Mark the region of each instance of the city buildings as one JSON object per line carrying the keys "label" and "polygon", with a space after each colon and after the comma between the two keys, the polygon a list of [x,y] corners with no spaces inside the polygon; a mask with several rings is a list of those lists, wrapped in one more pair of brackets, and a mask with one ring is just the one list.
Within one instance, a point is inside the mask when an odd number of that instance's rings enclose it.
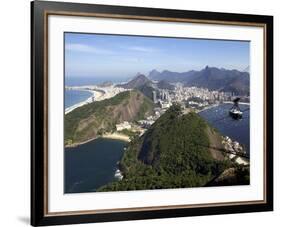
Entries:
{"label": "city buildings", "polygon": [[116,125],[116,129],[117,131],[121,131],[125,129],[131,129],[131,124],[129,122],[125,121],[123,123],[117,124]]}

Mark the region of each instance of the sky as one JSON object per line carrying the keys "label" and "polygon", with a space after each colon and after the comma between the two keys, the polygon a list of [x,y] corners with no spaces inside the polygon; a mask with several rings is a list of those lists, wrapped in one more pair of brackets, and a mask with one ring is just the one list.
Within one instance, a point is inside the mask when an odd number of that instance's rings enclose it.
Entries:
{"label": "sky", "polygon": [[246,41],[209,40],[205,39],[171,38],[116,35],[86,34],[79,33],[65,33],[65,77],[113,77],[126,78],[134,76],[138,73],[147,74],[154,69],[161,71],[166,70],[178,72],[185,72],[191,70],[200,70],[207,65],[213,67],[242,70],[242,71],[249,66],[249,57],[250,43]]}

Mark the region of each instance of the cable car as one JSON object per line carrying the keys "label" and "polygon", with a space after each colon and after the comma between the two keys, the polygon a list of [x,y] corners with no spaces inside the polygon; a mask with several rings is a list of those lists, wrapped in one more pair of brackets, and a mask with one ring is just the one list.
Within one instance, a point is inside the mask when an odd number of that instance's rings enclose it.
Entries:
{"label": "cable car", "polygon": [[234,119],[237,120],[241,119],[243,115],[243,113],[240,109],[238,105],[238,103],[240,100],[240,98],[235,98],[233,101],[234,104],[233,105],[230,109],[229,111],[229,115]]}

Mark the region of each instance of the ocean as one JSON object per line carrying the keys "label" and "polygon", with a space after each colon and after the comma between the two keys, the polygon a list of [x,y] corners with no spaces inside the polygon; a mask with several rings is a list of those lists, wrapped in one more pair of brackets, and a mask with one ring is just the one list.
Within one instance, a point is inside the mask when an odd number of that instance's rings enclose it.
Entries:
{"label": "ocean", "polygon": [[[122,78],[110,77],[65,77],[65,86],[74,86],[93,85],[97,85],[102,83],[106,81],[110,81],[114,83],[118,83],[126,81],[127,79]],[[65,89],[65,100],[64,98],[65,104],[65,109],[86,100],[93,95],[91,93],[87,91],[73,90]]]}
{"label": "ocean", "polygon": [[245,146],[247,154],[250,156],[250,112],[249,105],[239,105],[243,113],[243,118],[239,120],[235,120],[228,115],[228,111],[232,106],[232,104],[224,104],[205,110],[198,114],[202,117],[209,123],[218,130],[221,134],[229,137],[237,141],[243,145]]}
{"label": "ocean", "polygon": [[65,89],[65,109],[83,101],[87,100],[88,98],[92,96],[92,93],[87,91],[73,90],[71,90]]}
{"label": "ocean", "polygon": [[114,176],[116,169],[117,171],[118,163],[122,157],[126,143],[122,141],[102,138],[98,138],[87,143],[79,146],[65,149],[64,166],[64,192],[67,193],[92,192],[97,190],[100,187],[106,184],[117,180]]}
{"label": "ocean", "polygon": [[109,77],[111,76],[105,77],[76,77],[72,76],[74,77],[65,77],[65,86],[75,86],[92,85],[97,85],[109,81],[113,83],[118,83],[122,82],[127,81],[131,78],[121,77]]}

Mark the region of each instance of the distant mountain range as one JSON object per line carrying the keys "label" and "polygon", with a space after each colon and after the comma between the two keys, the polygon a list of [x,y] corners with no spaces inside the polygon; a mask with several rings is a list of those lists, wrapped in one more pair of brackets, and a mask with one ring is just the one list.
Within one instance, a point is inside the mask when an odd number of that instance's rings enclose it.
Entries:
{"label": "distant mountain range", "polygon": [[221,68],[221,69],[214,67],[210,67],[206,66],[205,68],[199,71],[191,70],[192,71],[182,72],[182,73],[165,70],[162,72],[156,71],[158,70],[153,70],[149,73],[148,78],[152,80],[156,80],[159,81],[164,80],[171,83],[179,82],[184,83],[185,86],[193,86],[207,88],[211,90],[216,90],[228,92],[233,92],[237,95],[249,95],[249,74],[247,71],[249,67],[242,72],[237,70],[229,70]]}
{"label": "distant mountain range", "polygon": [[197,71],[191,71],[179,73],[180,72],[174,72],[166,70],[160,72],[156,70],[152,70],[149,74],[148,76],[150,79],[158,81],[163,80],[174,83],[177,82],[183,82],[190,76]]}
{"label": "distant mountain range", "polygon": [[167,89],[172,90],[176,87],[175,86],[171,84],[166,80],[161,80],[157,83],[157,87],[160,89]]}
{"label": "distant mountain range", "polygon": [[[141,74],[136,75],[133,79],[126,83],[117,86],[122,87],[128,89],[135,89],[139,90],[144,93],[147,97],[152,98],[152,91],[156,91],[156,88],[161,89],[168,89],[172,90],[175,86],[170,83],[182,82],[185,86],[194,86],[199,87],[206,88],[210,90],[215,90],[234,93],[236,95],[249,95],[249,74],[247,71],[229,70],[221,68],[211,67],[206,66],[205,68],[199,71],[192,70],[185,72],[174,72],[166,70],[160,72],[156,70],[152,70],[147,77],[145,75]],[[248,66],[245,70],[249,70]]]}

